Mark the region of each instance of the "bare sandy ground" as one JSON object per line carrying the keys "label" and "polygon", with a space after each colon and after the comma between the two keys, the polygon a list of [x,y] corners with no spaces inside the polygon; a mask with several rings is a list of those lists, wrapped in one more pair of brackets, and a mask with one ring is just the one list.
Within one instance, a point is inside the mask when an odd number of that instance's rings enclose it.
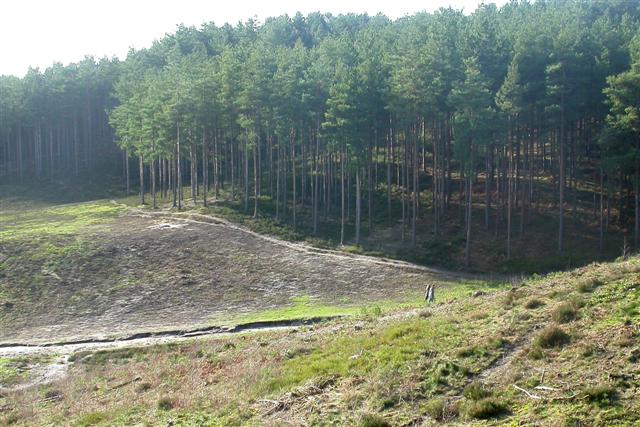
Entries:
{"label": "bare sandy ground", "polygon": [[[113,221],[85,232],[82,237],[87,243],[87,249],[53,268],[45,268],[46,262],[36,265],[26,257],[15,257],[8,275],[0,277],[5,288],[12,289],[13,283],[28,283],[23,289],[16,289],[10,304],[0,308],[0,345],[17,344],[38,344],[116,338],[149,331],[189,329],[232,322],[240,316],[290,305],[293,298],[305,298],[311,304],[355,306],[378,301],[401,300],[422,291],[430,281],[444,283],[461,278],[451,273],[411,265],[405,263],[314,249],[307,246],[262,236],[215,218],[200,215],[130,210]],[[11,256],[12,247],[4,249]]]}

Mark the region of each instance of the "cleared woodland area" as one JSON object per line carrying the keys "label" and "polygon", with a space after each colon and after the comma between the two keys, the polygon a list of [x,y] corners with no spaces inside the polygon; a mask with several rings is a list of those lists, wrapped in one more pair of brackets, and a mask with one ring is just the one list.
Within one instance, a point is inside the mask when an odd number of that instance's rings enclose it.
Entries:
{"label": "cleared woodland area", "polygon": [[124,336],[139,332],[213,325],[228,325],[244,320],[288,317],[299,308],[307,316],[353,313],[363,306],[417,300],[428,282],[449,282],[457,277],[443,272],[366,257],[322,251],[261,236],[232,225],[207,218],[127,209],[110,201],[31,208],[19,203],[19,210],[3,210],[1,217],[0,342],[44,342]]}

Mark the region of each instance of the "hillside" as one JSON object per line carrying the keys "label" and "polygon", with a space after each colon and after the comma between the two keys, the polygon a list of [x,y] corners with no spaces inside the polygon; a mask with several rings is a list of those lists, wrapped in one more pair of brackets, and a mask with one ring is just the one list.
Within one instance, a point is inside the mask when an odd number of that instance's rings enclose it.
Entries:
{"label": "hillside", "polygon": [[[116,338],[142,333],[192,329],[231,325],[244,321],[286,317],[303,312],[305,317],[332,316],[352,313],[367,305],[389,306],[419,300],[427,283],[439,283],[444,289],[471,276],[394,261],[314,248],[260,235],[216,217],[187,212],[138,210],[110,200],[57,205],[35,204],[19,199],[3,200],[4,209],[0,215],[0,343],[39,343]],[[468,286],[483,285],[470,281]]]}
{"label": "hillside", "polygon": [[[401,303],[390,303],[394,294],[384,291],[381,299],[352,301],[349,316],[307,326],[209,336],[134,347],[120,341],[117,348],[78,348],[67,354],[64,347],[10,354],[10,348],[0,349],[0,383],[0,420],[7,425],[305,425],[328,424],[372,426],[381,425],[430,425],[440,422],[472,425],[525,423],[549,425],[633,425],[639,421],[637,360],[640,354],[637,337],[640,300],[640,258],[592,265],[568,272],[528,278],[500,286],[453,281],[438,286],[435,304],[426,307],[417,294]],[[113,245],[137,240],[153,226],[169,220],[142,216],[107,202],[49,208],[42,243],[59,235],[50,224],[73,213],[74,221],[59,221],[65,232],[85,236],[94,242],[102,227],[126,226],[130,233],[114,234]],[[331,254],[309,253],[278,247],[278,252],[301,259],[294,271],[303,283],[316,280],[303,259],[332,263],[331,274],[340,274],[340,261]],[[253,318],[288,319],[312,315],[318,307],[304,299],[293,303],[294,309],[259,311]],[[3,231],[11,233],[11,239],[3,239],[4,248],[20,240],[20,234],[39,230],[40,220],[24,215]],[[29,383],[39,367],[59,363],[61,357],[69,361],[51,383],[21,388],[20,383]],[[185,239],[194,250],[202,233],[213,246],[213,231],[222,227],[185,221]],[[259,237],[225,226],[225,234],[218,236],[218,245],[234,253],[233,247]],[[395,290],[412,290],[410,278],[422,274],[398,269],[392,274]],[[384,281],[385,271],[394,267],[371,264],[356,274]],[[83,267],[95,265],[77,255],[58,264],[59,270],[49,270],[64,279],[65,265],[83,260]],[[79,212],[90,207],[94,212],[117,211],[94,221]],[[5,302],[1,318],[5,325],[21,324],[8,314]],[[15,274],[16,269],[3,269],[3,299],[7,302],[7,273]],[[353,275],[364,258],[345,259]],[[340,300],[348,289],[327,289],[327,293]],[[267,239],[250,247],[273,252]],[[161,296],[144,299],[150,307],[163,302]],[[325,305],[321,314],[337,314],[336,306]],[[47,278],[41,285],[43,290],[52,287]],[[32,311],[36,323],[42,314],[36,309]],[[29,337],[18,328],[15,337]],[[94,310],[87,298],[86,314]],[[175,244],[171,253],[178,254],[181,246]],[[12,336],[4,327],[5,340]],[[271,266],[279,261],[269,258]]]}

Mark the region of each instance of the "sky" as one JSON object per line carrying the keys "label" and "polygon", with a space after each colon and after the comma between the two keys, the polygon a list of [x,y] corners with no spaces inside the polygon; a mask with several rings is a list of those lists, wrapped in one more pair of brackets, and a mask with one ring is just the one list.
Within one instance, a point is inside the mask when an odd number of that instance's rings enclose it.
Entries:
{"label": "sky", "polygon": [[[154,40],[174,31],[178,24],[199,26],[205,22],[215,22],[218,26],[227,23],[233,24],[254,17],[261,21],[266,17],[287,14],[292,16],[298,11],[306,14],[317,11],[337,14],[350,12],[376,14],[381,12],[393,19],[424,10],[431,12],[441,7],[452,7],[470,13],[483,1],[478,0],[261,0],[85,0],[1,0],[0,5],[0,75],[9,74],[23,77],[30,66],[43,70],[55,61],[65,64],[79,61],[86,55],[125,58],[130,46],[138,49],[150,46]],[[506,0],[486,0],[487,3],[505,4]]]}

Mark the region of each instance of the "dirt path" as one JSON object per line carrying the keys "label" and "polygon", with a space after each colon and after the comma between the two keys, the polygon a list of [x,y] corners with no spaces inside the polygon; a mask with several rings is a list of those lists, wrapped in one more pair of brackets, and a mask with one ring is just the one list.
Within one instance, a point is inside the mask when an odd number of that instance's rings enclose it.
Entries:
{"label": "dirt path", "polygon": [[9,392],[18,391],[45,384],[64,378],[69,368],[75,362],[70,358],[75,354],[135,347],[143,347],[173,343],[178,343],[200,338],[233,336],[232,335],[281,330],[289,330],[330,320],[332,318],[312,318],[303,320],[272,322],[255,322],[224,328],[211,327],[184,331],[168,331],[160,333],[153,333],[139,334],[118,339],[90,340],[71,342],[59,342],[43,343],[38,345],[22,344],[5,344],[0,347],[0,358],[21,358],[35,356],[49,356],[43,360],[36,359],[25,368],[21,374],[26,378],[17,384],[9,386],[0,385],[0,392]]}

